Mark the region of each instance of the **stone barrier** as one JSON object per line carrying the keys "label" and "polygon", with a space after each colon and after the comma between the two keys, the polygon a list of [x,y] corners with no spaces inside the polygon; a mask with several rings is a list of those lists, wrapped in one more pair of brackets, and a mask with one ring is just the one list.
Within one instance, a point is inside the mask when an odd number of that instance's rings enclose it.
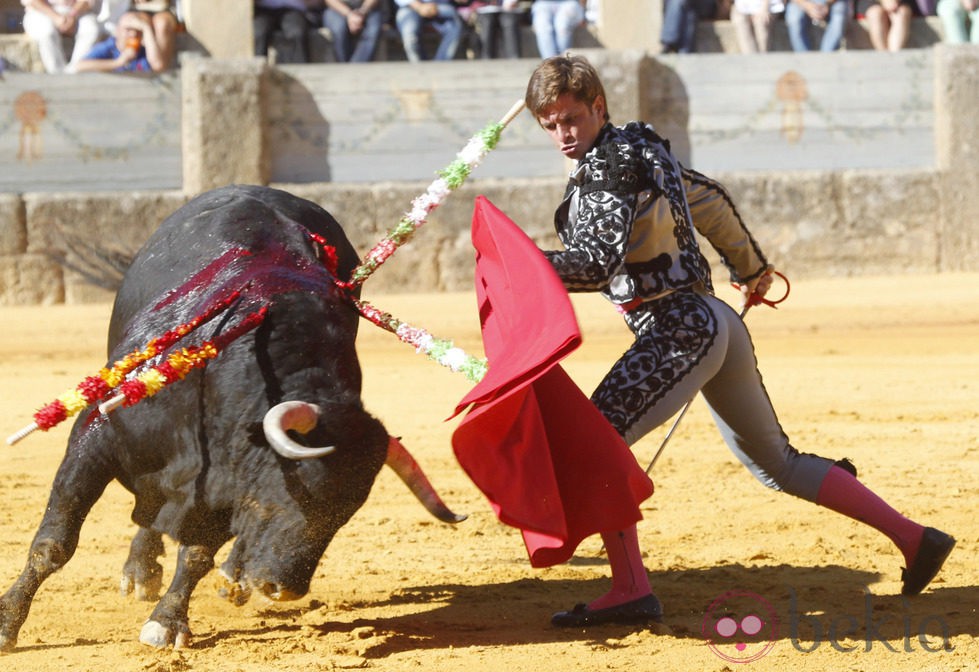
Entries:
{"label": "stone barrier", "polygon": [[[976,269],[979,254],[979,118],[974,113],[979,51],[975,46],[943,46],[902,56],[866,53],[867,62],[846,61],[850,70],[865,71],[883,58],[923,77],[909,109],[926,121],[909,125],[886,143],[908,155],[900,167],[854,165],[857,143],[849,133],[826,133],[825,142],[836,142],[834,164],[814,170],[780,166],[778,146],[770,149],[770,169],[723,167],[709,171],[727,185],[745,220],[774,263],[796,278],[888,273],[925,273]],[[354,66],[308,66],[309,70],[277,69],[252,60],[224,61],[197,59],[181,71],[182,184],[172,188],[0,193],[0,304],[106,301],[112,296],[85,283],[77,269],[101,262],[96,250],[111,258],[133,252],[163,218],[199,191],[231,182],[271,183],[318,202],[337,217],[362,253],[394,224],[433,178],[432,166],[404,165],[405,178],[327,182],[276,176],[287,157],[276,152],[288,144],[275,137],[282,130],[267,102],[286,100],[269,89],[284,82],[302,92],[307,114],[324,117],[325,150],[314,137],[306,146],[329,152],[330,118],[339,119],[323,101],[332,95],[342,104],[346,91],[309,91],[301,83],[324,76],[315,69]],[[370,280],[367,294],[471,289],[472,253],[468,237],[473,197],[484,193],[544,246],[556,245],[551,228],[553,209],[563,192],[565,165],[559,160],[512,178],[517,162],[524,169],[539,157],[559,157],[526,114],[507,132],[500,148],[391,261]],[[371,65],[373,95],[406,100],[389,82],[393,78],[416,93],[399,110],[417,110],[418,117],[393,124],[390,144],[443,143],[429,159],[444,167],[461,147],[465,136],[506,111],[533,62],[446,64],[443,70]],[[700,105],[717,88],[700,90],[691,67],[701,56],[680,64],[634,52],[596,51],[591,55],[607,81],[614,120],[648,119],[696,164],[712,136],[700,120]],[[452,105],[472,104],[475,93],[445,93],[454,86],[462,87],[467,75],[493,85],[477,108],[492,107],[478,120],[471,114],[458,118],[454,134],[423,131],[431,122],[426,100],[455,101]],[[754,159],[750,134],[741,134],[746,161]],[[888,118],[867,114],[886,137]],[[810,55],[819,69],[839,55]],[[774,130],[759,123],[753,132],[772,135]],[[841,84],[840,99],[856,94]],[[449,113],[441,128],[451,128]]]}

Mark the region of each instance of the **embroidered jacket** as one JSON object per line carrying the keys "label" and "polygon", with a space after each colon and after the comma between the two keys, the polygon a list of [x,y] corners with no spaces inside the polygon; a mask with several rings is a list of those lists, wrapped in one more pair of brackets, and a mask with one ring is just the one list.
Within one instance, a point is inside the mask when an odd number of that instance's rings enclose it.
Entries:
{"label": "embroidered jacket", "polygon": [[763,273],[769,267],[764,255],[744,225],[728,194],[719,183],[680,165],[664,140],[649,125],[631,122],[620,128],[607,123],[600,133],[594,146],[578,163],[571,174],[565,197],[555,215],[555,227],[565,250],[544,252],[569,291],[599,291],[612,302],[620,305],[658,298],[679,289],[699,287],[712,293],[709,263],[701,252],[694,231],[701,233],[717,251],[735,281],[745,282]]}

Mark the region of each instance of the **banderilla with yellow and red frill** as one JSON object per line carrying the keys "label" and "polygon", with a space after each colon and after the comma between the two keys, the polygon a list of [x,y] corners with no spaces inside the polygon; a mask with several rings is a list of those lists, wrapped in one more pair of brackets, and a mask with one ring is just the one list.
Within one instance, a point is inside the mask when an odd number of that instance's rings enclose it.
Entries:
{"label": "banderilla with yellow and red frill", "polygon": [[[38,430],[45,431],[98,402],[100,413],[106,414],[120,406],[131,406],[185,377],[192,369],[204,367],[208,361],[218,356],[224,347],[261,323],[267,311],[266,306],[248,315],[236,326],[203,343],[174,351],[161,362],[148,367],[136,375],[129,375],[138,367],[167,351],[180,340],[222,312],[241,295],[239,290],[213,304],[195,318],[149,341],[146,346],[133,352],[80,383],[37,411],[32,422],[6,439],[9,446]],[[365,255],[363,263],[354,269],[348,281],[337,281],[338,287],[348,292],[360,285],[372,274],[427,221],[427,217],[453,191],[463,184],[473,170],[497,144],[503,130],[524,109],[523,101],[517,101],[500,121],[489,125],[472,137],[453,162],[442,170],[424,193],[412,201],[412,207],[391,231]],[[362,300],[350,297],[359,313],[370,322],[394,334],[401,340],[446,367],[463,373],[474,382],[481,380],[487,369],[487,360],[474,357],[453,345],[452,341],[435,337],[422,328],[412,326]],[[115,390],[115,395],[106,399]]]}

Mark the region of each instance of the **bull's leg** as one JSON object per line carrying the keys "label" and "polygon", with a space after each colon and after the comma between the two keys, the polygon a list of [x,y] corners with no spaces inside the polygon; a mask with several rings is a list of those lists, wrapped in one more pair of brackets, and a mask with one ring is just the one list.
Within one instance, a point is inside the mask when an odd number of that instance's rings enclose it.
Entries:
{"label": "bull's leg", "polygon": [[162,586],[162,567],[156,559],[165,553],[161,534],[157,532],[146,528],[140,527],[131,543],[129,554],[123,568],[123,574],[120,584],[120,591],[124,596],[134,592],[137,599],[143,601],[153,601],[158,600]]}
{"label": "bull's leg", "polygon": [[175,575],[167,591],[160,600],[142,629],[139,638],[142,643],[161,648],[172,644],[176,649],[189,646],[191,634],[188,619],[189,602],[193,591],[197,584],[214,567],[214,556],[219,548],[200,545],[191,546],[179,545]]}
{"label": "bull's leg", "polygon": [[251,587],[242,582],[243,567],[244,543],[239,536],[235,541],[227,558],[219,570],[218,587],[217,591],[220,596],[237,606],[242,606],[249,601],[251,593]]}
{"label": "bull's leg", "polygon": [[44,581],[68,562],[76,550],[81,526],[91,508],[101,495],[112,476],[113,470],[96,456],[73,442],[56,475],[45,513],[30,548],[25,568],[15,582],[0,599],[0,651],[11,651],[16,645],[18,634],[27,617],[36,592]]}

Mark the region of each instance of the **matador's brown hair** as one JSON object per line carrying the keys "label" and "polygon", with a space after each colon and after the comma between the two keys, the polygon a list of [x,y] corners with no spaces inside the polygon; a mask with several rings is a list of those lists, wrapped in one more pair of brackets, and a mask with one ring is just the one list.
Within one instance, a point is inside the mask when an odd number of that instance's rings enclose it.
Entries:
{"label": "matador's brown hair", "polygon": [[537,119],[545,109],[556,102],[559,97],[565,94],[570,94],[577,100],[591,106],[600,95],[606,102],[605,122],[609,120],[608,103],[600,77],[594,67],[584,57],[566,54],[547,58],[536,68],[529,80],[525,96],[525,105]]}

